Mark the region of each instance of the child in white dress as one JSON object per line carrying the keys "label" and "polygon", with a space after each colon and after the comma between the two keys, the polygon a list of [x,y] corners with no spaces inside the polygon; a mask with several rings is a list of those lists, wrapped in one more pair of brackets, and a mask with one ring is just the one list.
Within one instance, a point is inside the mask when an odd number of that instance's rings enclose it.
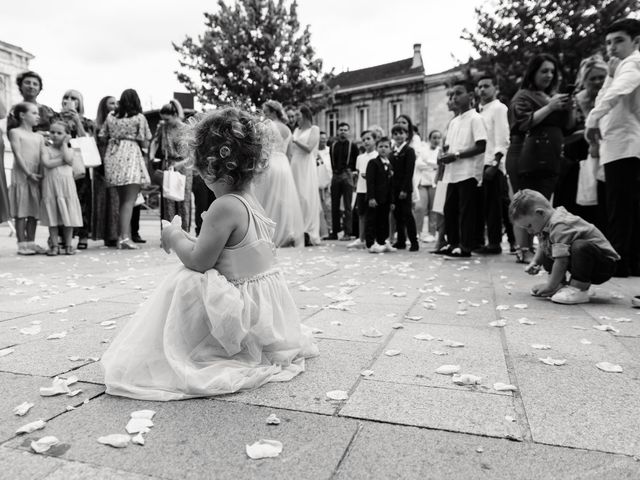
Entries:
{"label": "child in white dress", "polygon": [[[48,147],[49,155],[43,159],[44,171],[44,177],[42,183],[42,196],[40,208],[40,219],[42,224],[49,227],[49,245],[48,256],[54,256],[59,254],[58,238],[61,234],[65,243],[63,254],[70,255],[76,254],[71,244],[74,227],[82,227],[83,223],[81,207],[79,200],[73,175],[73,152],[68,144],[71,137],[67,122],[57,121],[50,126],[50,137],[52,145]],[[62,226],[62,233],[58,230]]]}
{"label": "child in white dress", "polygon": [[207,185],[217,196],[205,215],[199,237],[195,239],[181,230],[179,216],[162,230],[162,244],[166,251],[174,250],[184,265],[163,282],[112,343],[102,358],[107,393],[139,399],[163,401],[224,394],[257,387],[271,381],[288,381],[305,369],[305,358],[318,355],[308,327],[301,325],[297,310],[281,272],[275,267],[274,222],[267,218],[251,191],[251,181],[265,166],[269,149],[265,142],[265,128],[250,115],[235,108],[224,108],[209,114],[194,127],[193,145],[195,165]]}

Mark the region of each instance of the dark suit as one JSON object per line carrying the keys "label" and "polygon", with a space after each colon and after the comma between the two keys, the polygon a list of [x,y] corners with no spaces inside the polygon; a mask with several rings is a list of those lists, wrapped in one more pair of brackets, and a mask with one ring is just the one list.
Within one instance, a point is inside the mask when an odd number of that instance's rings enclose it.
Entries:
{"label": "dark suit", "polygon": [[376,157],[368,162],[367,168],[365,174],[367,186],[366,200],[375,199],[378,205],[374,207],[369,206],[366,211],[365,224],[365,236],[367,248],[372,246],[374,241],[381,245],[384,244],[389,235],[389,212],[392,196],[391,183],[393,175],[393,169],[389,162],[386,166],[380,157]]}
{"label": "dark suit", "polygon": [[344,235],[351,236],[352,216],[352,198],[354,187],[352,172],[355,171],[356,161],[358,154],[358,149],[356,145],[349,141],[336,141],[330,148],[330,155],[333,173],[331,184],[332,233],[336,237],[340,229],[340,200],[343,199],[345,217],[343,227]]}
{"label": "dark suit", "polygon": [[[412,206],[413,176],[416,156],[414,149],[406,143],[399,152],[392,152],[390,159],[394,173],[392,180],[392,202],[395,206],[394,215],[396,221],[397,237],[396,247],[405,248],[406,241],[405,228],[412,246],[418,246],[415,220],[412,214]],[[400,192],[404,192],[407,196],[403,199],[399,198]]]}

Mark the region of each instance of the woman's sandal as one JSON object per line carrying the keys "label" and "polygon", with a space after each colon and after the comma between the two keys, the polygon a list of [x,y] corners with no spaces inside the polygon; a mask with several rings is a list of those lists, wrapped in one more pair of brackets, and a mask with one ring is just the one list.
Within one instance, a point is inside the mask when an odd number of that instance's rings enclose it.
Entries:
{"label": "woman's sandal", "polygon": [[516,259],[516,263],[522,264],[526,264],[530,262],[527,258],[527,254],[528,250],[526,249],[518,248],[515,253]]}
{"label": "woman's sandal", "polygon": [[46,251],[46,255],[49,256],[56,256],[60,254],[60,247],[58,246],[52,246]]}
{"label": "woman's sandal", "polygon": [[79,250],[83,250],[87,249],[88,245],[88,240],[86,239],[81,239],[78,241],[77,248]]}
{"label": "woman's sandal", "polygon": [[140,248],[139,247],[133,243],[131,241],[129,238],[121,239],[118,243],[118,249],[132,250],[136,250]]}

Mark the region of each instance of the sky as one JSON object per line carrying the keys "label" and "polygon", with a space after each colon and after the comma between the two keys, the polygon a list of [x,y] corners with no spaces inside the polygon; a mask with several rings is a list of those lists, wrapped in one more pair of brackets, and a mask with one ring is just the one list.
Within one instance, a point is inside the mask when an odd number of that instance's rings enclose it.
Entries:
{"label": "sky", "polygon": [[[205,31],[203,11],[214,12],[217,8],[217,0],[183,0],[179,3],[156,0],[112,0],[99,2],[90,0],[34,0],[24,3],[3,0],[0,9],[0,40],[19,46],[35,56],[29,67],[43,77],[44,88],[37,100],[59,111],[62,94],[68,89],[77,89],[84,95],[86,117],[94,118],[99,99],[106,95],[118,96],[125,88],[136,88],[145,109],[159,108],[171,98],[174,91],[187,91],[176,79],[175,71],[180,69],[172,43],[181,43],[187,35],[196,38]],[[298,14],[301,25],[310,25],[312,43],[327,72],[333,68],[335,73],[372,66],[411,57],[414,43],[422,43],[422,55],[427,73],[436,73],[454,67],[458,59],[464,61],[474,53],[469,43],[459,38],[463,28],[474,28],[474,8],[483,2],[479,0],[298,0]]]}

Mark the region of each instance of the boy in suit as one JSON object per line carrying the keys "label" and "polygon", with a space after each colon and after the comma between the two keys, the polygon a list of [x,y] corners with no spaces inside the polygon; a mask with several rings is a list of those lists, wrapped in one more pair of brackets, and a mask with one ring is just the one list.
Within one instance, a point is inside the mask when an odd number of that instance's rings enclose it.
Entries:
{"label": "boy in suit", "polygon": [[416,157],[414,149],[407,144],[408,133],[406,127],[401,124],[395,124],[391,131],[395,146],[390,159],[394,173],[392,181],[394,211],[397,233],[397,241],[393,246],[397,249],[406,249],[405,228],[411,245],[410,251],[418,251],[419,247],[415,220],[412,213],[413,177]]}
{"label": "boy in suit", "polygon": [[366,245],[370,253],[378,253],[395,251],[387,239],[389,235],[389,214],[391,206],[392,193],[391,180],[394,172],[388,158],[391,150],[391,143],[388,137],[380,137],[376,143],[378,156],[368,162],[365,175],[366,181],[366,198],[368,205],[365,218]]}

